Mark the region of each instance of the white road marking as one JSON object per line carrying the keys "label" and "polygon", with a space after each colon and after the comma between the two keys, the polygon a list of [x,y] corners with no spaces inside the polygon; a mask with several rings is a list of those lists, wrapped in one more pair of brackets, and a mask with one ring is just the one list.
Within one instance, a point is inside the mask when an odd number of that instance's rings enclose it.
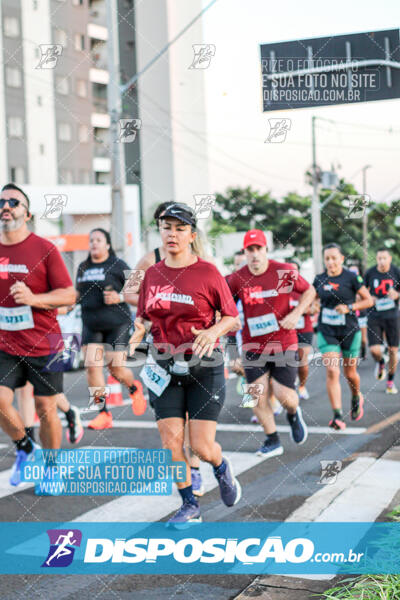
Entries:
{"label": "white road marking", "polygon": [[[173,486],[173,494],[170,496],[123,496],[80,515],[73,521],[80,522],[149,522],[158,521],[171,512],[178,509],[182,503],[180,496],[175,486]],[[243,452],[224,452],[224,455],[231,460],[235,475],[239,475],[266,459],[258,457],[253,453]],[[202,477],[206,492],[210,491],[218,486],[217,481],[213,474],[212,467],[208,465],[202,465],[201,470]]]}
{"label": "white road marking", "polygon": [[[316,434],[349,435],[360,435],[366,433],[366,428],[347,427],[344,431],[336,431],[329,427],[309,426],[308,429],[309,433]],[[113,420],[114,428],[133,429],[157,429],[156,421],[124,420]],[[247,432],[262,433],[261,425],[220,423],[221,424],[217,424],[217,431],[226,432]],[[289,433],[290,429],[289,425],[278,425],[276,430],[280,433]],[[89,421],[82,421],[83,426],[87,427]]]}

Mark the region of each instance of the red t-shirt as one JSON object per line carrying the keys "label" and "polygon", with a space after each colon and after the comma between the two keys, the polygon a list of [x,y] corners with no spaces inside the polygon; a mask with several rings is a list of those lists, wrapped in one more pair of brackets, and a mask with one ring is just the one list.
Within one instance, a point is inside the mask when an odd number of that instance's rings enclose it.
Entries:
{"label": "red t-shirt", "polygon": [[[298,325],[303,325],[296,328],[296,333],[306,333],[313,332],[313,327],[311,317],[309,313],[304,313],[298,323]],[[290,297],[290,305],[291,311],[298,305],[298,301],[301,295],[301,294],[297,292],[293,292]]]}
{"label": "red t-shirt", "polygon": [[242,301],[245,320],[245,325],[242,331],[243,345],[248,344],[251,352],[277,354],[280,350],[297,349],[297,334],[295,329],[291,330],[282,329],[278,323],[291,311],[290,298],[292,291],[302,293],[308,289],[309,283],[290,264],[269,260],[268,269],[262,274],[253,276],[247,265],[226,278],[234,298]]}
{"label": "red t-shirt", "polygon": [[[8,354],[26,356],[43,356],[63,349],[61,332],[56,316],[57,310],[47,310],[16,304],[10,292],[10,288],[15,282],[20,281],[24,282],[34,294],[46,293],[55,289],[72,286],[72,282],[66,267],[58,249],[49,241],[31,232],[28,237],[20,243],[9,245],[0,244],[0,349]],[[16,308],[21,310],[7,310]]]}
{"label": "red t-shirt", "polygon": [[215,324],[215,312],[219,311],[222,317],[227,316],[237,317],[238,313],[236,306],[225,280],[214,265],[198,257],[197,262],[189,266],[180,268],[167,267],[164,260],[150,267],[146,272],[139,294],[137,315],[152,322],[151,332],[155,346],[160,348],[160,344],[168,344],[168,351],[173,354],[177,353],[175,349],[184,344],[192,344],[196,336],[190,331],[192,326],[199,330],[208,328]]}

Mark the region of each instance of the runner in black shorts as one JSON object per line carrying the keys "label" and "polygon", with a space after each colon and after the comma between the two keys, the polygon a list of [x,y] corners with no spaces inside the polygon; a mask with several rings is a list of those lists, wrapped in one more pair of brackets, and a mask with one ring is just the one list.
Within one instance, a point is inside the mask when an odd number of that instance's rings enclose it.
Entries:
{"label": "runner in black shorts", "polygon": [[56,353],[64,348],[62,335],[56,317],[56,307],[75,303],[76,294],[66,267],[58,250],[52,243],[30,232],[26,224],[31,218],[28,196],[14,184],[8,184],[2,189],[0,203],[0,407],[0,424],[5,433],[14,441],[16,448],[16,460],[11,473],[10,484],[19,485],[21,461],[29,459],[36,446],[26,434],[21,416],[13,406],[14,390],[25,385],[28,380],[33,384],[36,410],[40,420],[40,438],[44,448],[60,448],[62,431],[57,411],[56,396],[63,391],[63,372],[46,369]]}
{"label": "runner in black shorts", "polygon": [[[83,324],[82,343],[89,388],[105,388],[103,369],[104,348],[106,344],[105,357],[110,374],[129,389],[134,414],[139,415],[146,411],[146,400],[143,395],[141,382],[135,380],[132,371],[125,366],[127,345],[132,332],[132,320],[130,310],[122,292],[126,279],[124,271],[130,272],[129,266],[114,254],[109,233],[99,227],[90,232],[90,248],[88,258],[78,266],[77,288],[82,309],[82,320]],[[103,409],[89,424],[90,429],[104,429],[112,427],[112,416],[105,403]]]}
{"label": "runner in black shorts", "polygon": [[[299,444],[305,443],[308,435],[295,387],[298,363],[297,356],[298,343],[295,327],[304,310],[310,305],[315,295],[315,291],[299,274],[292,265],[268,259],[266,236],[261,230],[250,230],[245,235],[243,245],[248,264],[226,278],[235,300],[242,300],[245,324],[242,333],[243,341],[242,358],[247,384],[255,384],[248,387],[248,393],[254,397],[254,411],[266,435],[266,440],[256,453],[266,458],[281,455],[283,450],[276,428],[273,411],[268,400],[269,376],[275,397],[286,410],[292,439]],[[301,294],[296,308],[290,310],[290,295],[294,290]]]}
{"label": "runner in black shorts", "polygon": [[[188,205],[176,204],[168,207],[162,217],[163,223],[160,232],[167,255],[166,259],[148,269],[141,287],[134,335],[131,340],[133,351],[145,336],[145,321],[150,322],[153,339],[153,346],[158,352],[153,365],[145,364],[141,375],[151,394],[163,447],[171,450],[173,461],[187,461],[184,449],[184,433],[186,414],[189,418],[191,448],[203,461],[211,463],[220,488],[221,498],[228,507],[239,502],[241,494],[240,484],[235,478],[229,461],[222,456],[220,445],[215,440],[217,419],[223,405],[225,394],[225,385],[223,355],[219,348],[218,338],[239,325],[238,313],[227,285],[215,266],[193,254],[190,246],[196,236],[196,217]],[[199,505],[192,492],[190,469],[186,469],[186,481],[177,483],[183,503],[178,512],[169,520],[173,523],[181,523],[201,520]],[[220,321],[215,322],[216,310],[221,314]]]}
{"label": "runner in black shorts", "polygon": [[386,387],[386,393],[395,394],[399,391],[395,388],[394,379],[398,361],[399,331],[398,310],[400,290],[400,269],[392,264],[392,256],[386,248],[379,249],[376,256],[377,264],[366,271],[365,278],[365,283],[373,298],[375,304],[368,312],[368,340],[371,353],[376,363],[375,377],[379,380],[383,380],[386,374],[385,363],[382,353],[383,338],[385,334],[389,352],[389,362],[388,377]]}
{"label": "runner in black shorts", "polygon": [[[316,276],[313,283],[321,302],[321,310],[319,316],[317,331],[317,341],[327,373],[327,389],[329,398],[333,411],[333,417],[328,425],[336,430],[345,429],[346,425],[343,418],[340,379],[340,356],[342,353],[344,374],[348,382],[352,394],[351,407],[351,418],[356,421],[360,420],[364,413],[364,399],[360,389],[360,379],[357,369],[357,364],[361,342],[361,335],[355,311],[365,309],[372,305],[372,299],[361,277],[343,267],[344,258],[340,246],[334,243],[324,246],[324,259],[326,271]],[[355,302],[357,293],[362,300]]]}
{"label": "runner in black shorts", "polygon": [[[361,360],[366,360],[366,350],[368,341],[367,336],[367,324],[368,310],[357,310],[356,314],[361,333],[361,345],[360,356]],[[350,265],[348,269],[357,275],[360,275],[360,271],[357,265]],[[357,294],[356,301],[358,301],[361,299]]]}
{"label": "runner in black shorts", "polygon": [[[298,390],[299,400],[307,400],[310,398],[306,385],[309,373],[309,356],[313,346],[312,346],[314,334],[313,323],[312,325],[311,315],[316,313],[315,302],[312,303],[303,314],[296,325],[296,330],[299,346],[298,351],[300,363],[298,370]],[[300,295],[298,292],[293,292],[291,296],[290,307],[293,308],[297,306]],[[292,261],[291,264],[299,271],[301,266],[296,262]]]}

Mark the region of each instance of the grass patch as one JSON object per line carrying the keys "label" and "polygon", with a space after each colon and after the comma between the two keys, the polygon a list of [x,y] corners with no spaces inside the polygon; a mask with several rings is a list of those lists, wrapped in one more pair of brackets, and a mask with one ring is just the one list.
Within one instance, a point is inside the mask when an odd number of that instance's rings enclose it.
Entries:
{"label": "grass patch", "polygon": [[[396,574],[388,574],[386,575],[362,575],[357,577],[344,580],[337,586],[325,591],[322,595],[318,595],[319,599],[332,600],[400,600],[400,575]],[[400,506],[396,506],[391,512],[386,515],[389,519],[396,522],[400,522]],[[385,538],[384,545],[389,541]]]}
{"label": "grass patch", "polygon": [[400,575],[364,575],[358,577],[342,581],[339,585],[324,592],[319,598],[329,600],[399,600],[400,596]]}

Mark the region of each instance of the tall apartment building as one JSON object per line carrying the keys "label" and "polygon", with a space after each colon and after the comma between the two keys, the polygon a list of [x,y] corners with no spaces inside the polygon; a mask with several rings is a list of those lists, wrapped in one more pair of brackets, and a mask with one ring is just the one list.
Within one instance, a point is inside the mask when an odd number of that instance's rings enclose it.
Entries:
{"label": "tall apartment building", "polygon": [[[107,106],[107,90],[110,84],[107,50],[108,34],[106,0],[0,0],[0,39],[2,68],[0,72],[0,180],[35,186],[87,184],[106,184],[110,182],[110,119]],[[121,117],[141,119],[142,125],[135,141],[124,145],[126,184],[140,184],[143,213],[146,221],[156,204],[172,198],[191,203],[195,193],[208,193],[204,72],[189,69],[193,57],[192,44],[204,42],[200,19],[123,97]],[[126,82],[139,70],[202,9],[201,0],[140,0],[118,0],[119,45],[121,82]]]}

